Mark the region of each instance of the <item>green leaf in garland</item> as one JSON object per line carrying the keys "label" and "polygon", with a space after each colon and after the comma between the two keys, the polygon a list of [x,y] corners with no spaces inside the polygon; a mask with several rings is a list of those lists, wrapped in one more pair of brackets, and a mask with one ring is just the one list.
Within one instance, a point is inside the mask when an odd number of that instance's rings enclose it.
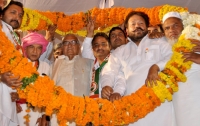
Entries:
{"label": "green leaf in garland", "polygon": [[31,83],[35,82],[39,75],[37,74],[33,74],[30,78],[26,77],[22,79],[22,83],[23,83],[21,87],[21,90],[25,89],[26,87],[27,86]]}

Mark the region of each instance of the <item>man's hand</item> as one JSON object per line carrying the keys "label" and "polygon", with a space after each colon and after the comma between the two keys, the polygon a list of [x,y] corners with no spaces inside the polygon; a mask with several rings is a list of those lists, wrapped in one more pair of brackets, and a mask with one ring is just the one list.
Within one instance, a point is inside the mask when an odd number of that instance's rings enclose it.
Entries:
{"label": "man's hand", "polygon": [[13,77],[13,74],[10,72],[4,72],[6,73],[2,73],[0,76],[1,76],[1,81],[7,85],[7,86],[11,87],[16,88],[22,85],[22,83],[19,76],[17,77]]}
{"label": "man's hand", "polygon": [[183,57],[181,57],[185,59],[184,62],[191,61],[197,64],[200,64],[200,54],[199,54],[192,52],[184,52],[183,55]]}
{"label": "man's hand", "polygon": [[12,102],[14,102],[18,100],[19,98],[19,96],[17,92],[12,92],[10,93]]}
{"label": "man's hand", "polygon": [[113,89],[109,86],[106,86],[102,88],[101,95],[102,98],[110,100],[109,99],[110,95],[113,93]]}
{"label": "man's hand", "polygon": [[111,94],[109,99],[111,102],[115,102],[113,101],[117,100],[121,99],[121,95],[118,93],[114,93],[112,94]]}
{"label": "man's hand", "polygon": [[159,67],[155,64],[151,66],[148,73],[147,78],[145,81],[145,85],[151,87],[153,86],[153,84],[157,85],[157,82],[155,81],[160,80],[159,76],[158,75]]}
{"label": "man's hand", "polygon": [[95,23],[95,19],[91,19],[93,18],[91,17],[88,18],[88,23],[86,28],[87,30],[87,37],[93,37],[94,33]]}
{"label": "man's hand", "polygon": [[151,32],[153,33],[148,33],[148,37],[151,39],[160,38],[164,36],[164,33],[160,32]]}
{"label": "man's hand", "polygon": [[19,114],[22,110],[22,108],[19,103],[16,103],[17,114],[18,112]]}
{"label": "man's hand", "polygon": [[45,39],[49,41],[50,42],[52,42],[54,39],[55,32],[57,28],[57,25],[49,25],[47,30],[46,31]]}
{"label": "man's hand", "polygon": [[193,52],[200,52],[200,41],[196,40],[191,40],[191,43],[197,45],[193,47]]}
{"label": "man's hand", "polygon": [[37,126],[49,126],[49,121],[46,120],[46,115],[42,115],[42,117],[38,118],[37,122],[35,123],[39,125]]}

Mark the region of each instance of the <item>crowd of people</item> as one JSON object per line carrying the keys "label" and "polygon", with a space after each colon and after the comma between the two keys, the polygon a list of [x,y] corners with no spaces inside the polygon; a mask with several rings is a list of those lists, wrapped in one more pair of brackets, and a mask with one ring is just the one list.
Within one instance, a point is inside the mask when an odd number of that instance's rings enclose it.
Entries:
{"label": "crowd of people", "polygon": [[[108,34],[101,32],[94,34],[95,24],[95,19],[89,17],[86,29],[87,35],[82,43],[75,34],[68,34],[63,37],[62,42],[55,44],[54,39],[56,25],[49,26],[46,32],[46,36],[41,35],[36,31],[30,31],[21,40],[16,31],[21,25],[24,12],[22,3],[10,0],[0,0],[1,29],[16,48],[25,57],[31,62],[41,76],[48,76],[54,81],[57,86],[61,86],[65,91],[77,96],[88,96],[91,98],[103,98],[112,102],[132,93],[138,90],[144,84],[150,88],[155,85],[157,80],[159,80],[158,72],[163,70],[167,62],[170,58],[172,54],[172,45],[176,43],[184,28],[180,14],[177,12],[170,12],[164,15],[161,25],[154,26],[150,26],[148,15],[142,12],[137,11],[133,11],[128,14],[124,22],[124,27],[113,27]],[[191,40],[194,45],[192,52],[186,52],[182,54],[185,62],[189,61],[193,62],[191,69],[186,72],[187,82],[179,82],[179,91],[173,95],[173,102],[166,102],[160,106],[143,118],[136,122],[128,125],[133,126],[200,126],[200,100],[197,99],[200,94],[200,84],[197,83],[200,81],[200,41],[196,40]],[[0,125],[3,126],[58,126],[59,122],[57,121],[55,112],[51,117],[45,115],[45,108],[39,108],[36,106],[31,109],[30,116],[30,122],[25,122],[24,117],[26,114],[27,104],[26,99],[20,99],[16,91],[13,87],[19,87],[23,84],[19,76],[13,78],[13,74],[9,71],[4,73],[0,73]],[[74,120],[67,125],[76,126]],[[53,55],[53,60],[50,60],[51,55]],[[93,125],[90,121],[87,125]]]}

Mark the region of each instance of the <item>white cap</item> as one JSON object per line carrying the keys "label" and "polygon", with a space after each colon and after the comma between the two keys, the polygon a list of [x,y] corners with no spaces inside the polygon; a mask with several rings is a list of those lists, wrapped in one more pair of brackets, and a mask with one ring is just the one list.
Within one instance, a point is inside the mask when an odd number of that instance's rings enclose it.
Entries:
{"label": "white cap", "polygon": [[182,20],[181,15],[177,12],[170,12],[166,13],[163,17],[162,22],[163,24],[168,18],[173,17],[177,18]]}

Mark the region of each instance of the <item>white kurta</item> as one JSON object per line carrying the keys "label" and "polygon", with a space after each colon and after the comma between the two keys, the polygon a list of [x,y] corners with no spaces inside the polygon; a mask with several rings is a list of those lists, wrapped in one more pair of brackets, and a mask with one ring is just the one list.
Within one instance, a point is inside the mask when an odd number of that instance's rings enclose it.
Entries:
{"label": "white kurta", "polygon": [[[28,122],[29,126],[35,126],[39,125],[37,124],[36,123],[39,117],[40,118],[42,115],[41,108],[35,107],[33,110],[31,107],[30,111],[31,110],[29,114],[30,116],[30,121],[29,124]],[[20,104],[21,108],[22,106],[22,110],[21,112],[17,114],[19,121],[19,125],[22,126],[27,126],[26,122],[25,124],[25,119],[23,117],[27,114],[26,109],[27,111],[27,104]],[[49,76],[50,68],[49,64],[43,61],[39,61],[39,66],[37,71],[41,74],[39,75],[46,74],[48,76]]]}
{"label": "white kurta", "polygon": [[174,94],[173,101],[174,106],[175,110],[176,119],[177,123],[177,126],[200,126],[200,99],[199,101],[200,93],[200,65],[198,64],[193,63],[191,69],[185,73],[187,80],[185,83],[179,83],[179,91]]}
{"label": "white kurta", "polygon": [[[156,64],[159,66],[160,70],[162,70],[172,54],[171,47],[167,42],[165,38],[155,39],[149,39],[147,36],[142,39],[138,47],[134,42],[131,41],[125,45],[122,46],[115,50],[111,55],[107,64],[103,69],[100,81],[102,86],[103,87],[107,85],[112,87],[115,85],[114,80],[114,76],[119,73],[123,73],[126,81],[126,84],[120,83],[118,83],[118,87],[122,87],[126,86],[126,88],[125,95],[129,95],[133,93],[139,89],[139,88],[145,84],[145,80],[147,76],[149,68],[154,64]],[[167,102],[158,107],[154,110],[154,111],[150,113],[144,118],[132,124],[129,125],[133,126],[174,126],[175,124],[175,120],[173,106],[172,102]]]}
{"label": "white kurta", "polygon": [[[0,85],[0,126],[17,126],[18,122],[16,110],[16,102],[12,102],[11,100],[11,96],[10,93],[12,92],[16,92],[16,90],[14,90],[9,87],[5,84],[1,82]],[[2,30],[6,35],[11,42],[15,45],[13,38],[8,28],[9,27],[13,32],[13,30],[11,26],[2,21]]]}
{"label": "white kurta", "polygon": [[[92,48],[92,39],[94,38],[86,37],[84,40],[83,44],[82,45],[81,51],[82,55],[82,57],[95,60],[95,59]],[[115,76],[115,84],[116,84],[113,89],[115,93],[116,92],[120,93],[121,96],[123,96],[125,91],[125,87],[123,86],[118,86],[117,82],[118,83],[123,83],[124,85],[125,81],[125,80],[123,76],[123,73],[122,73],[117,76]],[[100,66],[98,60],[94,65],[96,71]],[[99,96],[101,99],[101,92],[102,88],[101,83],[99,83]],[[114,50],[109,51],[112,53]]]}

